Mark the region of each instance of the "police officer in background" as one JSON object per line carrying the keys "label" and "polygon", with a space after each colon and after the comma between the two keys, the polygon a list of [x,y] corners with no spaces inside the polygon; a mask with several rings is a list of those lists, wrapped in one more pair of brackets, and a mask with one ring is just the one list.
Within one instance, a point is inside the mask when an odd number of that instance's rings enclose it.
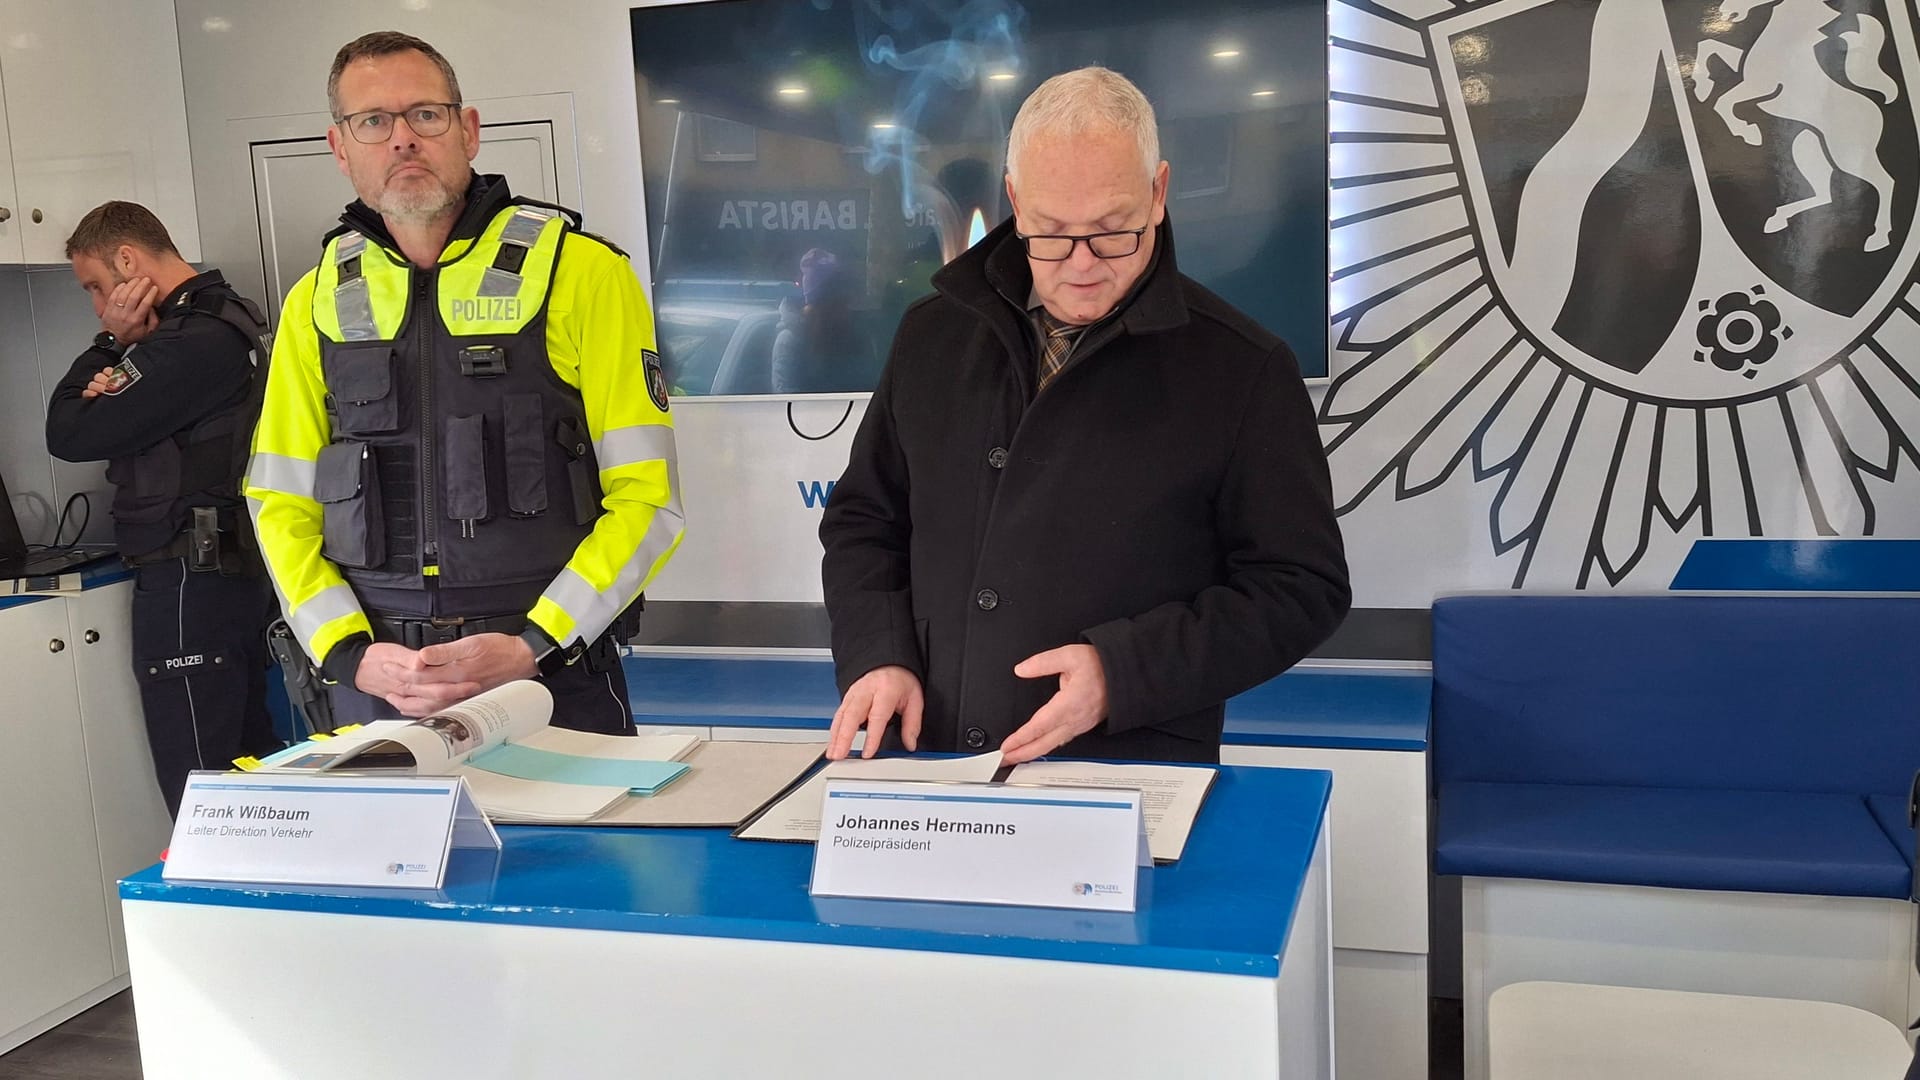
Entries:
{"label": "police officer in background", "polygon": [[115,200],[83,216],[65,250],[103,328],[56,387],[49,404],[45,438],[54,457],[76,462],[107,460],[117,545],[136,576],[132,618],[133,657],[157,779],[171,813],[176,813],[188,771],[226,768],[238,756],[267,752],[278,745],[266,707],[265,627],[273,617],[273,600],[251,544],[239,495],[239,478],[255,411],[255,355],[265,328],[257,308],[236,293],[216,269],[197,274],[180,256],[163,224],[144,206]]}
{"label": "police officer in background", "polygon": [[318,264],[287,295],[248,480],[261,545],[292,630],[336,687],[334,720],[343,723],[380,716],[420,716],[513,679],[540,676],[555,695],[554,723],[585,730],[629,734],[633,722],[611,629],[676,547],[682,532],[672,429],[648,303],[624,253],[581,230],[571,212],[513,197],[502,177],[474,174],[480,118],[464,105],[452,66],[431,44],[405,34],[379,31],[340,48],[329,75],[330,147],[361,199],[347,207]]}

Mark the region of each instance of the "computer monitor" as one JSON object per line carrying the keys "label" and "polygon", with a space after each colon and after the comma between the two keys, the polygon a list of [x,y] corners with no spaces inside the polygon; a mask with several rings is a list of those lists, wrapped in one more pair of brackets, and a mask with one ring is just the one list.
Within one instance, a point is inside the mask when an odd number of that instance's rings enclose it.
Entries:
{"label": "computer monitor", "polygon": [[[716,0],[632,8],[630,16],[654,300],[664,369],[677,395],[743,395],[871,391],[903,309],[929,290],[929,276],[1011,212],[1002,184],[1007,129],[1023,99],[1047,76],[1097,62],[1133,78],[1157,109],[1162,157],[1172,164],[1167,200],[1181,270],[1290,343],[1309,378],[1326,375],[1326,6],[1306,0],[1093,0],[853,3]],[[786,337],[832,360],[779,374],[777,341]]]}

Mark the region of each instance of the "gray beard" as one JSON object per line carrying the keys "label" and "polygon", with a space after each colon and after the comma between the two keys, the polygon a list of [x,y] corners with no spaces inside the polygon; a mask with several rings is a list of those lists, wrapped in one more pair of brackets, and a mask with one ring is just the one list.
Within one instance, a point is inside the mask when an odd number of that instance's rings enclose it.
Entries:
{"label": "gray beard", "polygon": [[417,225],[430,223],[446,215],[460,201],[453,192],[436,182],[433,186],[408,191],[384,193],[378,211],[386,220],[405,225]]}

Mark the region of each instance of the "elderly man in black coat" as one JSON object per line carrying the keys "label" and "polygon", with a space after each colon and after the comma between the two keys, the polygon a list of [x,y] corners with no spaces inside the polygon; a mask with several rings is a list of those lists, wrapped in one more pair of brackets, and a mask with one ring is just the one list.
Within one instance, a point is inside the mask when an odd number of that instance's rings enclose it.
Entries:
{"label": "elderly man in black coat", "polygon": [[892,734],[909,749],[1003,751],[1008,763],[1045,756],[1217,762],[1226,700],[1299,662],[1337,627],[1351,603],[1344,554],[1311,405],[1291,350],[1272,334],[1179,272],[1165,206],[1168,179],[1149,102],[1124,76],[1092,67],[1050,78],[1023,105],[1008,136],[1007,189],[1014,216],[932,277],[936,292],[908,308],[821,525],[824,589],[842,702],[833,720],[829,757],[844,757],[863,726],[869,757]]}

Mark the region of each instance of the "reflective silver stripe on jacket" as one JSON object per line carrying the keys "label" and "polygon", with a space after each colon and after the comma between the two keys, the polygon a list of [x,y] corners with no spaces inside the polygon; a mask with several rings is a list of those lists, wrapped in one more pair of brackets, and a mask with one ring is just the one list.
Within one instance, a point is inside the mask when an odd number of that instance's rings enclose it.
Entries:
{"label": "reflective silver stripe on jacket", "polygon": [[361,608],[349,585],[342,583],[323,590],[297,607],[288,606],[284,594],[280,598],[290,627],[304,647],[311,648],[311,644],[323,627],[333,620],[361,612]]}
{"label": "reflective silver stripe on jacket", "polygon": [[[522,206],[517,208],[504,227],[500,238],[502,244],[509,244],[530,250],[537,241],[546,223],[556,216],[554,212],[538,207]],[[512,297],[518,295],[522,282],[522,275],[490,265],[484,272],[478,292],[479,297]]]}
{"label": "reflective silver stripe on jacket", "polygon": [[678,495],[679,485],[677,466],[669,460],[668,469],[672,495],[669,504],[656,510],[647,531],[633,555],[619,570],[612,585],[606,590],[599,590],[569,567],[564,569],[542,596],[567,612],[574,622],[574,635],[563,646],[596,640],[609,627],[639,590],[653,564],[669,550],[684,528],[684,520]]}
{"label": "reflective silver stripe on jacket", "polygon": [[608,430],[595,443],[595,452],[598,469],[602,471],[625,465],[663,459],[671,465],[678,464],[673,428],[665,424],[644,424]]}
{"label": "reflective silver stripe on jacket", "polygon": [[[334,299],[337,319],[343,339],[350,341],[378,340],[380,336],[373,317],[369,285],[363,272],[356,271],[350,278],[344,277],[334,287]],[[356,231],[349,231],[338,238],[335,245],[335,266],[341,269],[364,253],[367,245],[366,237]]]}
{"label": "reflective silver stripe on jacket", "polygon": [[256,451],[250,460],[247,473],[247,482],[249,486],[312,499],[316,473],[316,462],[288,456]]}

